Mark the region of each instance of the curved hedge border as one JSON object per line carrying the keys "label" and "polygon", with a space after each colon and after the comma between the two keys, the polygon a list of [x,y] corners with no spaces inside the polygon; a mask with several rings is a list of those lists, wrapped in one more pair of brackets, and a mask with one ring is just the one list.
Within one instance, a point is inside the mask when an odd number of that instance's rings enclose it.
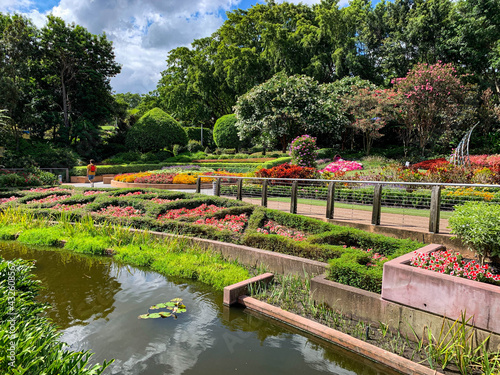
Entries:
{"label": "curved hedge border", "polygon": [[[158,231],[210,239],[249,246],[324,262],[330,261],[330,279],[361,288],[380,293],[382,277],[383,261],[370,261],[374,266],[368,264],[369,258],[365,249],[370,249],[390,259],[415,250],[423,246],[419,241],[401,240],[352,228],[338,226],[316,219],[251,205],[235,200],[212,196],[207,196],[153,189],[123,189],[113,190],[107,194],[100,194],[88,197],[83,195],[84,189],[76,189],[72,197],[66,202],[58,202],[26,206],[23,202],[33,198],[36,194],[29,192],[26,198],[4,204],[4,207],[19,207],[41,216],[57,219],[58,213],[49,208],[59,203],[76,203],[91,202],[86,206],[64,214],[75,220],[90,214],[97,223],[109,222],[134,228]],[[185,207],[189,209],[197,207],[203,203],[227,208],[205,217],[223,218],[227,215],[237,215],[245,213],[249,216],[248,224],[243,233],[235,233],[228,230],[218,230],[212,226],[192,224],[199,217],[181,218],[174,220],[157,220],[157,216],[169,210]],[[256,231],[268,220],[272,220],[284,226],[307,233],[306,240],[297,241],[274,234],[263,234]],[[144,212],[144,216],[123,218],[90,213],[108,205],[131,206]],[[153,197],[179,199],[159,205],[149,200]],[[118,195],[139,191],[146,194],[122,197]],[[48,193],[38,193],[40,197]]]}

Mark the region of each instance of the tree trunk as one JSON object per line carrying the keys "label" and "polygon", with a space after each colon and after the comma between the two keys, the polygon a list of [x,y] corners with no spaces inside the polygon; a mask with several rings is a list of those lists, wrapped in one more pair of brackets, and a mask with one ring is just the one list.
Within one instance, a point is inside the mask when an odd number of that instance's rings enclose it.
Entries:
{"label": "tree trunk", "polygon": [[68,106],[67,99],[66,86],[64,80],[64,71],[61,71],[61,80],[62,94],[63,108],[64,124],[67,129],[69,127],[69,123]]}

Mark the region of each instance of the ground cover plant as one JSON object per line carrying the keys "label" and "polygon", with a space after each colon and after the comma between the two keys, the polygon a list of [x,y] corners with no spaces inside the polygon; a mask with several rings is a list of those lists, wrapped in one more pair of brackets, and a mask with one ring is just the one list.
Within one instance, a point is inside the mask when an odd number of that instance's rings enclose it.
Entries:
{"label": "ground cover plant", "polygon": [[[60,339],[60,334],[54,324],[42,315],[49,306],[37,302],[35,298],[41,285],[39,281],[35,280],[31,272],[34,267],[32,262],[19,260],[11,261],[6,261],[0,258],[0,312],[1,322],[0,347],[4,348],[6,354],[4,360],[0,361],[0,372],[4,374],[57,374],[80,375],[100,375],[112,361],[91,366],[87,363],[92,354],[88,351],[71,351]],[[15,299],[11,299],[10,286],[16,288]],[[9,332],[15,332],[16,337],[14,339]],[[14,347],[16,348],[11,352],[6,349]]]}
{"label": "ground cover plant", "polygon": [[[380,292],[383,262],[418,248],[423,244],[413,241],[399,240],[344,227],[340,227],[314,219],[250,205],[243,202],[226,198],[152,189],[116,189],[97,194],[84,194],[93,189],[64,189],[59,194],[71,195],[64,203],[48,202],[32,207],[27,201],[52,195],[53,191],[40,190],[36,192],[27,189],[18,200],[5,203],[0,207],[4,213],[20,210],[24,215],[31,215],[31,220],[36,217],[60,221],[61,215],[76,220],[90,219],[97,224],[111,223],[128,227],[206,238],[245,245],[325,262],[330,261],[330,278],[334,280],[376,292]],[[90,248],[90,240],[64,238],[55,227],[45,231],[41,228],[27,228],[25,224],[5,220],[0,224],[0,236],[7,239],[20,238],[32,238],[33,243],[53,244],[62,239],[68,240],[68,246]],[[103,238],[97,247],[103,252],[108,243]],[[98,251],[93,248],[90,252]]]}

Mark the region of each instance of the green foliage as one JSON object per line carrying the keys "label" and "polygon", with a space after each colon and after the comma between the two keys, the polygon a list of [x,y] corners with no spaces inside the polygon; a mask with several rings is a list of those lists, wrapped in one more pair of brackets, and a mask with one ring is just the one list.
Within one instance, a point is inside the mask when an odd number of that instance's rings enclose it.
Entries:
{"label": "green foliage", "polygon": [[63,231],[58,227],[45,227],[43,228],[34,228],[25,230],[20,233],[18,237],[18,242],[30,245],[51,246],[61,246],[61,241],[64,237]]}
{"label": "green foliage", "polygon": [[[88,351],[83,351],[76,352],[69,350],[63,342],[59,341],[61,334],[49,320],[41,315],[48,306],[41,304],[35,300],[40,284],[38,280],[34,280],[30,272],[33,267],[30,262],[18,260],[8,262],[0,258],[0,316],[5,318],[0,321],[0,345],[5,351],[4,360],[0,361],[0,372],[7,374],[57,374],[80,375],[99,375],[114,361],[106,362],[101,366],[96,364],[90,367],[88,363],[92,354]],[[15,280],[15,298],[13,306],[9,291],[10,280]],[[10,358],[7,350],[15,342],[15,358]],[[16,335],[15,339],[8,334],[14,327]],[[15,321],[15,326],[11,326],[11,319]],[[12,311],[15,315],[9,315]]]}
{"label": "green foliage", "polygon": [[218,148],[229,148],[238,149],[241,143],[240,138],[238,134],[238,130],[235,125],[237,120],[235,114],[230,114],[223,116],[217,120],[214,126],[213,135],[213,139]]}
{"label": "green foliage", "polygon": [[126,144],[133,149],[144,152],[160,150],[164,148],[171,149],[174,144],[187,145],[188,141],[186,131],[178,123],[175,119],[158,108],[154,108],[143,115],[129,131],[126,140]]}
{"label": "green foliage", "polygon": [[198,141],[201,143],[201,132],[203,128],[203,145],[205,147],[213,148],[215,146],[212,129],[204,127],[202,128],[200,127],[185,127],[186,132],[189,140],[193,140]]}
{"label": "green foliage", "polygon": [[346,123],[343,115],[341,114],[338,101],[321,88],[318,83],[309,77],[299,75],[289,76],[280,72],[264,83],[255,87],[244,95],[240,96],[235,107],[235,112],[237,120],[236,125],[240,138],[247,135],[255,136],[259,143],[254,143],[269,148],[278,142],[284,152],[292,139],[302,134],[309,134],[315,136],[328,135],[336,139],[340,139],[340,132]]}
{"label": "green foliage", "polygon": [[189,140],[187,147],[187,150],[191,153],[195,153],[203,150],[203,147],[202,147],[200,142],[195,140]]}
{"label": "green foliage", "polygon": [[500,206],[496,204],[484,202],[468,202],[463,205],[455,207],[455,211],[449,220],[449,224],[452,229],[452,233],[456,235],[473,250],[477,253],[482,264],[485,257],[500,256]]}
{"label": "green foliage", "polygon": [[157,304],[150,307],[149,310],[156,310],[165,308],[171,311],[164,311],[157,313],[149,313],[141,315],[137,318],[142,319],[146,319],[165,318],[172,317],[177,320],[177,315],[186,312],[186,306],[182,302],[182,298],[174,298],[168,302],[162,303]]}
{"label": "green foliage", "polygon": [[110,248],[110,239],[106,237],[100,236],[77,235],[77,236],[70,237],[64,245],[64,248],[77,252],[101,255],[105,253],[106,249]]}

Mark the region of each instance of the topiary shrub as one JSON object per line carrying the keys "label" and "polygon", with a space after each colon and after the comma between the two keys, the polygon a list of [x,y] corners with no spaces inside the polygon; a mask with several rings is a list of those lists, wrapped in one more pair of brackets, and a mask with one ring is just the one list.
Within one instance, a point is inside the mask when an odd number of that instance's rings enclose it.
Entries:
{"label": "topiary shrub", "polygon": [[173,117],[158,108],[154,108],[143,115],[129,131],[126,138],[126,145],[132,149],[143,152],[156,151],[166,148],[171,149],[175,143],[183,146],[187,145],[188,141],[186,132]]}
{"label": "topiary shrub", "polygon": [[221,117],[216,121],[213,132],[213,138],[218,148],[222,148],[237,149],[240,147],[240,140],[238,136],[237,129],[235,126],[236,121],[236,117],[234,114],[230,114]]}
{"label": "topiary shrub", "polygon": [[500,257],[500,205],[486,202],[468,202],[461,206],[457,206],[453,214],[449,220],[449,224],[452,229],[452,233],[457,235],[462,241],[478,254],[480,263],[483,264],[486,257]]}

